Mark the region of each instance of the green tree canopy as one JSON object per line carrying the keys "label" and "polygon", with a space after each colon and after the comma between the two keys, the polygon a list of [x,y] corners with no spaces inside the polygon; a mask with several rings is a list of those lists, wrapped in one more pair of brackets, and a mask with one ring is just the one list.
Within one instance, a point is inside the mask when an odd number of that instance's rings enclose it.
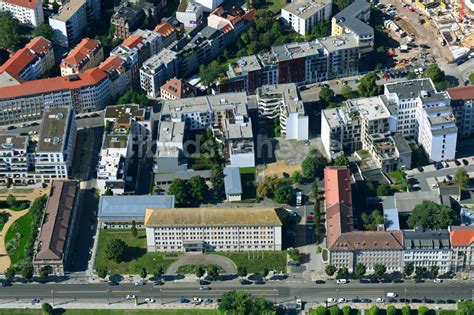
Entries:
{"label": "green tree canopy", "polygon": [[458,169],[455,174],[454,179],[453,179],[456,184],[463,188],[466,188],[469,183],[469,176],[465,169],[463,167],[462,169]]}
{"label": "green tree canopy", "polygon": [[337,278],[344,279],[344,278],[348,278],[349,274],[349,272],[347,268],[345,267],[341,267],[337,272]]}
{"label": "green tree canopy", "polygon": [[361,214],[361,218],[362,224],[365,230],[372,231],[373,231],[377,230],[377,226],[381,224],[384,224],[384,217],[378,210],[374,209],[370,214],[365,213],[365,212]]}
{"label": "green tree canopy", "polygon": [[341,311],[339,307],[336,305],[332,305],[334,306],[329,307],[329,314],[332,315],[340,315]]}
{"label": "green tree canopy", "polygon": [[430,269],[430,274],[433,279],[438,277],[439,272],[439,266],[435,265],[432,265]]}
{"label": "green tree canopy", "polygon": [[53,311],[54,311],[53,307],[48,303],[43,303],[42,306],[42,314],[45,315],[53,315]]}
{"label": "green tree canopy", "polygon": [[331,102],[334,98],[335,94],[333,90],[325,87],[321,89],[319,95],[320,100],[321,100],[326,104]]}
{"label": "green tree canopy", "polygon": [[207,65],[201,65],[199,69],[199,74],[201,81],[201,82],[204,86],[209,87],[221,74],[225,72],[225,71],[224,67],[220,65],[216,60],[213,61]]}
{"label": "green tree canopy", "polygon": [[140,272],[140,277],[144,279],[147,277],[148,273],[146,269],[147,268],[142,268]]}
{"label": "green tree canopy", "polygon": [[216,280],[218,278],[219,274],[218,266],[217,265],[213,265],[207,270],[208,274],[208,277],[214,280]]}
{"label": "green tree canopy", "polygon": [[295,194],[293,187],[288,184],[288,183],[285,182],[280,185],[279,185],[275,191],[274,197],[273,200],[278,203],[285,204],[290,204],[293,202]]}
{"label": "green tree canopy", "polygon": [[210,180],[212,184],[213,188],[214,196],[217,201],[220,201],[224,199],[225,195],[224,179],[223,170],[221,165],[216,165],[212,168],[211,172],[211,176]]}
{"label": "green tree canopy", "polygon": [[418,315],[423,315],[428,314],[430,310],[429,309],[428,307],[424,306],[420,306],[418,310]]}
{"label": "green tree canopy", "polygon": [[11,266],[6,269],[4,274],[6,278],[9,282],[13,282],[15,278],[16,272],[15,268]]}
{"label": "green tree canopy", "polygon": [[206,183],[204,178],[200,176],[194,176],[189,179],[189,183],[190,193],[194,204],[195,203],[201,203],[206,200],[208,191],[208,187]]}
{"label": "green tree canopy", "polygon": [[377,82],[377,75],[373,72],[368,74],[361,78],[358,85],[358,92],[361,96],[365,97],[369,97],[378,95],[382,93],[382,87],[377,85],[376,80]]}
{"label": "green tree canopy", "polygon": [[134,103],[138,104],[142,106],[149,106],[149,101],[146,95],[142,94],[138,92],[133,88],[129,88],[124,94],[120,96],[118,100],[118,104],[127,104]]}
{"label": "green tree canopy", "polygon": [[366,267],[365,265],[361,263],[357,263],[355,267],[354,274],[357,278],[361,278],[365,275],[366,271]]}
{"label": "green tree canopy", "polygon": [[51,26],[49,24],[43,23],[35,28],[33,32],[33,36],[36,37],[42,36],[43,37],[51,41],[53,40],[53,30]]}
{"label": "green tree canopy", "polygon": [[20,42],[21,38],[20,31],[20,24],[18,20],[8,11],[0,11],[0,48],[7,48],[13,52]]}
{"label": "green tree canopy", "polygon": [[374,276],[377,278],[382,278],[384,275],[387,269],[385,265],[381,263],[377,263],[375,264],[374,265]]}
{"label": "green tree canopy", "polygon": [[374,305],[368,310],[367,315],[377,315],[381,314],[381,312],[378,306]]}
{"label": "green tree canopy", "polygon": [[474,301],[461,301],[457,303],[457,310],[458,310],[456,314],[459,315],[467,315],[474,314]]}
{"label": "green tree canopy", "polygon": [[355,92],[349,85],[343,85],[341,89],[341,95],[346,99],[350,99],[354,97],[356,93]]}
{"label": "green tree canopy", "polygon": [[334,159],[334,165],[337,166],[349,166],[349,161],[345,155],[341,154]]}
{"label": "green tree canopy", "polygon": [[436,65],[431,65],[425,70],[422,76],[426,78],[429,78],[435,83],[441,82],[445,80],[445,73]]}
{"label": "green tree canopy", "polygon": [[389,184],[385,183],[381,183],[377,188],[377,192],[376,190],[377,196],[389,196],[391,195],[393,191],[392,187]]}
{"label": "green tree canopy", "polygon": [[401,309],[401,311],[402,315],[410,315],[411,313],[411,309],[409,305],[404,305]]}
{"label": "green tree canopy", "polygon": [[313,154],[309,153],[311,154],[305,158],[302,163],[302,169],[303,175],[304,177],[313,179],[316,178],[322,178],[324,169],[325,168],[327,164],[327,160],[323,157],[319,156],[317,157]]}
{"label": "green tree canopy", "polygon": [[124,258],[127,247],[127,244],[122,239],[114,238],[107,243],[105,251],[106,257],[107,259],[112,260],[116,262],[121,262]]}
{"label": "green tree canopy", "polygon": [[17,204],[17,201],[15,197],[11,194],[10,193],[7,197],[6,202],[10,209],[11,208],[15,208]]}
{"label": "green tree canopy", "polygon": [[414,263],[412,262],[407,262],[404,267],[403,273],[404,275],[404,277],[408,277],[412,275],[414,271]]}
{"label": "green tree canopy", "polygon": [[31,263],[26,263],[22,265],[21,270],[21,276],[27,280],[29,281],[30,280],[33,278],[34,271],[33,267]]}
{"label": "green tree canopy", "polygon": [[[335,7],[337,12],[341,11],[348,6],[354,1],[352,0],[335,0],[332,2]],[[333,13],[335,13],[334,11]]]}
{"label": "green tree canopy", "polygon": [[261,182],[257,188],[257,194],[259,197],[263,197],[272,198],[274,197],[275,192],[280,185],[282,181],[282,180],[277,177],[276,175],[271,175],[273,176],[265,176],[263,182]]}
{"label": "green tree canopy", "polygon": [[155,280],[160,278],[164,273],[164,269],[162,265],[158,266],[154,273],[153,274],[153,275],[155,279]]}
{"label": "green tree canopy", "polygon": [[325,267],[325,271],[328,276],[332,277],[335,273],[337,270],[338,269],[334,266],[332,265],[328,265]]}
{"label": "green tree canopy", "polygon": [[136,238],[138,235],[138,231],[136,226],[136,222],[134,221],[132,221],[132,225],[131,230],[132,235]]}
{"label": "green tree canopy", "polygon": [[273,304],[269,301],[263,298],[256,298],[252,297],[249,293],[242,291],[228,291],[222,295],[221,301],[219,302],[218,311],[233,314],[247,314],[251,315],[268,314],[268,312],[274,310]]}
{"label": "green tree canopy", "polygon": [[189,185],[187,181],[179,178],[175,178],[171,184],[168,189],[168,194],[170,195],[174,195],[176,200],[176,203],[180,206],[184,206],[190,203],[190,190]]}
{"label": "green tree canopy", "polygon": [[346,305],[342,307],[342,314],[345,315],[350,315],[352,310],[350,306],[348,305]]}
{"label": "green tree canopy", "polygon": [[237,271],[237,275],[240,277],[244,277],[247,276],[247,268],[244,266],[239,266]]}
{"label": "green tree canopy", "polygon": [[98,268],[97,270],[97,274],[100,278],[105,279],[107,275],[107,269],[105,268]]}
{"label": "green tree canopy", "polygon": [[302,172],[296,171],[294,171],[291,176],[291,178],[294,182],[299,183],[301,183],[303,179],[303,177],[301,173]]}
{"label": "green tree canopy", "polygon": [[396,315],[397,311],[396,307],[393,305],[388,305],[386,311],[386,315]]}
{"label": "green tree canopy", "polygon": [[410,214],[407,222],[410,228],[417,227],[421,227],[425,229],[445,229],[449,226],[454,224],[458,219],[458,215],[452,209],[447,206],[443,205],[439,205],[431,201],[424,201],[415,207]]}

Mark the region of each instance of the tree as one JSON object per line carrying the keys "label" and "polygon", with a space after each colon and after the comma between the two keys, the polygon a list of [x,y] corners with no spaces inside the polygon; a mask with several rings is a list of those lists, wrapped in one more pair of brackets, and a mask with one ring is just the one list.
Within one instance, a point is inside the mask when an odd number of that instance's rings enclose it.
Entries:
{"label": "tree", "polygon": [[351,307],[348,305],[346,305],[342,307],[342,314],[345,315],[350,315],[351,313]]}
{"label": "tree", "polygon": [[217,265],[213,265],[207,270],[208,274],[208,277],[213,280],[215,280],[217,279],[219,275],[219,271]]}
{"label": "tree", "polygon": [[54,1],[52,4],[52,9],[54,13],[58,13],[60,6],[57,2],[58,1]]}
{"label": "tree", "polygon": [[263,298],[253,298],[249,293],[242,291],[228,291],[222,295],[221,299],[219,303],[218,310],[223,313],[230,314],[249,314],[253,315],[264,314],[271,314],[274,310],[273,303]]}
{"label": "tree", "polygon": [[355,94],[352,88],[348,85],[343,85],[341,89],[341,94],[345,99],[349,99],[353,98],[354,94]]}
{"label": "tree", "polygon": [[164,273],[164,270],[162,266],[158,266],[158,267],[155,271],[153,275],[155,279],[156,280],[160,278]]}
{"label": "tree", "polygon": [[179,206],[183,206],[187,205],[190,201],[190,191],[189,186],[187,181],[179,178],[175,178],[171,184],[168,189],[168,194],[170,195],[174,195],[175,197],[176,202]]}
{"label": "tree", "polygon": [[199,265],[196,269],[196,277],[201,278],[205,273],[205,268],[204,270],[203,266]]}
{"label": "tree", "polygon": [[337,278],[343,279],[348,278],[349,274],[349,272],[347,268],[345,267],[341,267],[337,272]]}
{"label": "tree", "polygon": [[31,263],[26,263],[22,265],[21,272],[21,276],[28,281],[30,281],[33,277],[34,271],[33,267]]}
{"label": "tree", "polygon": [[262,198],[265,197],[269,198],[273,198],[275,192],[280,185],[281,183],[281,179],[280,179],[275,175],[271,176],[265,176],[263,180],[259,185],[257,188],[257,195]]}
{"label": "tree", "polygon": [[349,166],[349,161],[345,155],[341,154],[335,158],[334,163],[335,166]]}
{"label": "tree", "polygon": [[291,186],[287,183],[284,183],[278,187],[275,192],[273,200],[278,203],[285,204],[290,204],[293,202],[295,194],[293,187]]}
{"label": "tree", "polygon": [[429,311],[428,307],[424,306],[420,306],[418,310],[418,315],[423,315],[428,314],[430,310]]}
{"label": "tree", "polygon": [[421,279],[423,277],[424,273],[424,269],[421,267],[416,267],[415,270],[415,276],[417,279]]}
{"label": "tree", "polygon": [[105,268],[98,268],[97,271],[98,276],[103,279],[105,279],[107,275],[107,269]]}
{"label": "tree", "polygon": [[377,192],[376,190],[377,196],[388,196],[392,194],[392,188],[389,184],[385,183],[381,183],[377,188]]}
{"label": "tree", "polygon": [[361,96],[365,97],[369,97],[378,95],[382,93],[382,88],[376,84],[377,76],[374,72],[368,74],[361,78],[358,85],[358,91],[360,95]]}
{"label": "tree", "polygon": [[388,305],[386,311],[386,315],[396,315],[397,310],[395,306],[393,305]]}
{"label": "tree", "polygon": [[354,273],[357,278],[360,278],[364,276],[366,272],[366,267],[365,265],[361,263],[357,263],[355,267],[355,269]]}
{"label": "tree", "polygon": [[134,237],[137,238],[138,234],[138,231],[136,227],[136,223],[137,222],[133,221],[132,222],[131,232]]}
{"label": "tree", "polygon": [[44,283],[47,282],[48,276],[49,276],[49,272],[48,267],[42,267],[40,270],[39,274],[40,278],[40,282]]}
{"label": "tree", "polygon": [[324,104],[327,104],[331,102],[334,98],[335,94],[333,90],[325,87],[321,89],[319,95],[320,100],[324,102]]}
{"label": "tree", "polygon": [[20,28],[20,24],[18,20],[8,11],[0,11],[0,47],[10,49],[8,50],[14,51],[21,39],[20,33],[19,32]]}
{"label": "tree", "polygon": [[213,187],[214,197],[217,201],[221,201],[223,200],[225,196],[224,183],[224,179],[223,170],[221,165],[216,165],[212,168],[211,172],[211,176],[210,180],[212,184]]}
{"label": "tree", "polygon": [[243,277],[247,276],[247,268],[244,266],[239,266],[238,269],[237,273],[239,277]]}
{"label": "tree", "polygon": [[455,314],[461,315],[465,315],[474,314],[474,302],[472,301],[461,301],[457,303],[457,313]]}
{"label": "tree", "polygon": [[431,65],[424,71],[422,76],[426,78],[430,78],[434,83],[438,83],[444,81],[445,81],[445,73],[436,65]]}
{"label": "tree", "polygon": [[325,268],[325,271],[328,276],[331,277],[334,275],[337,270],[335,266],[331,265],[327,265]]}
{"label": "tree", "polygon": [[194,203],[201,203],[206,200],[208,191],[208,187],[206,183],[204,178],[200,176],[194,176],[189,179],[189,182],[190,194]]}
{"label": "tree", "polygon": [[316,315],[326,315],[327,311],[325,307],[323,306],[318,306],[317,308],[312,310],[311,314]]}
{"label": "tree", "polygon": [[102,194],[105,196],[111,196],[113,195],[113,191],[111,189],[107,187],[104,193]]}
{"label": "tree", "polygon": [[303,175],[304,177],[313,179],[317,177],[321,179],[323,176],[323,171],[325,167],[327,164],[327,160],[323,157],[315,157],[313,153],[312,155],[310,152],[310,155],[305,158],[302,163],[302,169]]}
{"label": "tree", "polygon": [[105,251],[106,257],[107,259],[112,260],[116,262],[121,262],[124,258],[127,247],[127,244],[122,239],[114,238],[107,243]]}
{"label": "tree", "polygon": [[439,266],[435,265],[432,265],[430,269],[430,274],[432,278],[433,279],[437,278],[437,277],[439,273]]}
{"label": "tree", "polygon": [[35,28],[33,32],[33,36],[35,37],[39,37],[40,36],[45,38],[51,41],[53,40],[53,30],[51,26],[49,24],[43,23]]}
{"label": "tree", "polygon": [[456,171],[454,178],[454,182],[458,185],[463,188],[466,188],[469,183],[469,176],[465,169],[464,168]]}
{"label": "tree", "polygon": [[301,183],[303,179],[303,177],[301,173],[302,172],[296,171],[294,171],[291,176],[291,178],[294,182],[299,183]]}
{"label": "tree", "polygon": [[10,208],[15,208],[17,204],[17,201],[15,197],[11,194],[10,193],[7,197],[6,202],[9,208],[12,209]]}
{"label": "tree", "polygon": [[412,80],[417,78],[417,74],[414,72],[412,71],[408,73],[406,77],[407,80]]}
{"label": "tree", "polygon": [[264,10],[258,10],[255,15],[255,24],[257,32],[266,32],[271,29],[272,26],[274,21],[274,15],[271,11],[267,9],[262,9]]}
{"label": "tree", "polygon": [[384,275],[386,271],[386,267],[385,265],[380,263],[376,263],[375,265],[374,263],[374,276],[377,278],[382,278]]}
{"label": "tree", "polygon": [[434,202],[425,200],[420,204],[416,206],[412,211],[407,221],[408,225],[412,228],[417,227],[421,227],[424,229],[445,229],[449,226],[454,224],[458,220],[458,216],[452,209],[445,205],[439,205]]}
{"label": "tree", "polygon": [[142,279],[145,279],[146,278],[148,274],[146,268],[142,268],[140,272],[140,275]]}
{"label": "tree", "polygon": [[362,224],[365,230],[372,231],[373,231],[377,230],[377,226],[381,224],[384,224],[384,217],[378,210],[374,209],[370,214],[365,213],[365,212],[361,214],[361,218]]}
{"label": "tree", "polygon": [[[335,7],[336,7],[337,11],[341,11],[348,6],[354,1],[352,0],[335,0],[332,2]],[[334,13],[336,13],[335,11]]]}
{"label": "tree", "polygon": [[4,274],[6,278],[9,282],[13,282],[15,278],[16,271],[14,267],[10,266],[10,267],[6,269]]}
{"label": "tree", "polygon": [[380,314],[380,310],[378,306],[374,305],[368,310],[367,314],[370,315],[376,315]]}
{"label": "tree", "polygon": [[402,315],[410,315],[411,313],[411,309],[409,305],[404,305],[401,309],[401,311]]}
{"label": "tree", "polygon": [[149,101],[146,95],[140,93],[136,90],[133,88],[129,88],[124,94],[120,96],[118,100],[118,104],[126,104],[135,103],[145,107],[149,105]]}
{"label": "tree", "polygon": [[287,252],[290,258],[295,261],[299,261],[300,259],[301,254],[299,250],[295,248],[291,248],[290,250],[289,248]]}
{"label": "tree", "polygon": [[312,197],[316,200],[318,196],[318,184],[316,180],[314,180],[311,187],[311,193]]}
{"label": "tree", "polygon": [[340,315],[340,310],[338,306],[336,305],[334,305],[330,307],[329,310],[329,314],[332,315]]}
{"label": "tree", "polygon": [[322,21],[316,24],[315,24],[311,30],[310,34],[306,36],[306,39],[309,40],[313,40],[317,38],[326,37],[329,31],[330,27],[330,22],[328,21]]}
{"label": "tree", "polygon": [[408,277],[412,275],[414,271],[414,263],[412,262],[407,262],[404,267],[403,273],[404,275],[404,277]]}
{"label": "tree", "polygon": [[201,81],[201,82],[205,87],[209,87],[221,74],[225,72],[225,70],[216,60],[213,61],[207,65],[201,65],[199,69],[199,74]]}
{"label": "tree", "polygon": [[54,311],[53,307],[48,303],[43,303],[42,306],[42,314],[45,315],[53,315],[53,311]]}

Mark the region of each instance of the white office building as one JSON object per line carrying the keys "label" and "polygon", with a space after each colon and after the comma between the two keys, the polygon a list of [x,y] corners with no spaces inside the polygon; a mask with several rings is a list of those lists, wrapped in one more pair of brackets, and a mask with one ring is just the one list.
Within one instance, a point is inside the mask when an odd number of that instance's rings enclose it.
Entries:
{"label": "white office building", "polygon": [[8,186],[11,184],[21,186],[30,184],[34,184],[34,176],[28,177],[28,171],[29,164],[28,157],[28,136],[6,135],[0,135],[0,186]]}
{"label": "white office building", "polygon": [[20,23],[36,27],[44,23],[43,2],[42,0],[0,0],[0,11],[9,11]]}
{"label": "white office building", "polygon": [[169,78],[177,75],[178,71],[178,62],[177,53],[171,50],[165,48],[144,62],[140,70],[140,84],[142,89],[146,92],[148,96],[156,98],[160,96],[160,88]]}
{"label": "white office building", "polygon": [[313,27],[321,23],[322,21],[330,19],[332,11],[332,0],[296,0],[281,9],[281,17],[285,24],[290,26],[298,33],[304,36],[310,34]]}
{"label": "white office building", "polygon": [[181,0],[180,4],[176,12],[176,19],[182,23],[185,27],[190,28],[194,28],[202,22],[203,16],[203,6],[196,2],[189,0]]}
{"label": "white office building", "polygon": [[244,251],[278,251],[282,249],[282,224],[278,216],[273,208],[176,208],[146,209],[145,222],[148,252],[181,252]]}
{"label": "white office building", "polygon": [[221,3],[222,5],[223,0],[195,0],[195,2],[201,4],[203,7],[204,12],[210,12],[217,8]]}

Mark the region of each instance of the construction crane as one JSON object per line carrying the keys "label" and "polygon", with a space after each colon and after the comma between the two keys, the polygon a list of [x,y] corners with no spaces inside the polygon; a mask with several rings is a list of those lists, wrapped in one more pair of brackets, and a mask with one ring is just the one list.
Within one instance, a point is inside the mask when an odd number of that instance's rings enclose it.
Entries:
{"label": "construction crane", "polygon": [[461,23],[464,21],[465,7],[465,5],[464,0],[460,0],[460,6],[459,11],[458,22]]}

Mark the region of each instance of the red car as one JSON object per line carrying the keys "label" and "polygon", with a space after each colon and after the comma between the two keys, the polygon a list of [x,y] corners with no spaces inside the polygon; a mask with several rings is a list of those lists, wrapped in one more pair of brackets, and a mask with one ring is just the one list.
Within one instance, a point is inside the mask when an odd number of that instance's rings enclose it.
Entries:
{"label": "red car", "polygon": [[412,8],[414,7],[409,6],[408,9],[408,11],[412,12],[416,11]]}

